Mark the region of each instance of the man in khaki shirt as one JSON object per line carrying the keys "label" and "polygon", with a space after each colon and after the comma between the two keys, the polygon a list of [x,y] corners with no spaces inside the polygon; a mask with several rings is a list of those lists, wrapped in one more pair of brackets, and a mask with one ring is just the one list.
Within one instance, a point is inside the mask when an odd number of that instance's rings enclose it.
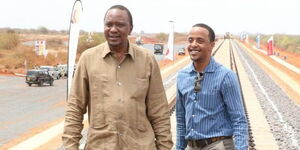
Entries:
{"label": "man in khaki shirt", "polygon": [[85,51],[81,56],[76,69],[66,112],[64,133],[62,138],[65,149],[78,149],[81,136],[83,116],[88,109],[89,123],[87,142],[84,149],[94,150],[170,150],[173,146],[170,129],[170,120],[166,97],[159,68],[154,56],[148,50],[129,43],[128,36],[131,32],[133,27],[131,12],[125,7],[120,5],[115,5],[108,9],[104,18],[104,32],[107,42]]}

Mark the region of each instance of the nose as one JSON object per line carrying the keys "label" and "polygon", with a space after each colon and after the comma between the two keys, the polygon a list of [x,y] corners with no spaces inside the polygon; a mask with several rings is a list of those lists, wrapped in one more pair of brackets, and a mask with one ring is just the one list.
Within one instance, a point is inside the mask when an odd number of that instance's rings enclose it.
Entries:
{"label": "nose", "polygon": [[117,32],[117,26],[115,25],[113,25],[110,30],[112,32]]}
{"label": "nose", "polygon": [[198,44],[196,40],[194,40],[189,44],[192,46],[197,46]]}
{"label": "nose", "polygon": [[198,44],[195,40],[191,42],[190,42],[188,46],[189,50],[191,48],[195,48],[199,45]]}

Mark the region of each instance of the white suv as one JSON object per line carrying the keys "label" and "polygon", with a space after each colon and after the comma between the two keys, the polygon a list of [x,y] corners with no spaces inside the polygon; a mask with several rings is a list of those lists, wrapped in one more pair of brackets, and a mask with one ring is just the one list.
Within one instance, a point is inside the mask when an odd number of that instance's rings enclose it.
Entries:
{"label": "white suv", "polygon": [[60,73],[61,77],[67,77],[68,70],[67,72],[68,68],[67,64],[59,64],[59,66],[58,64],[56,68]]}
{"label": "white suv", "polygon": [[59,71],[57,71],[55,67],[51,66],[40,66],[39,69],[43,70],[47,70],[51,76],[55,79],[59,79],[61,76]]}

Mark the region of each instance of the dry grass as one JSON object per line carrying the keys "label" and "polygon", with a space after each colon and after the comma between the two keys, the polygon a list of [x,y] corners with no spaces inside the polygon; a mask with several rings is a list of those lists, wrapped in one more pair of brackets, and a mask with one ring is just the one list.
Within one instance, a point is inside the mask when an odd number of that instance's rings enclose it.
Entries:
{"label": "dry grass", "polygon": [[[56,66],[58,64],[67,64],[67,46],[63,44],[68,40],[66,35],[53,35],[31,34],[20,34],[19,36],[21,42],[24,42],[38,40],[46,40],[47,42],[46,48],[48,49],[48,55],[45,59],[44,56],[37,56],[34,51],[34,46],[25,46],[20,44],[12,49],[8,50],[4,48],[0,49],[0,73],[25,73],[26,69],[31,69],[35,67],[35,66],[46,65]],[[84,33],[80,38],[78,48],[78,52],[77,59],[83,51],[87,49],[105,41],[103,33],[97,33],[92,36],[93,41],[87,42],[88,36]],[[158,40],[154,38],[149,37],[145,37],[145,42],[149,43],[153,43]],[[179,38],[175,38],[176,42],[185,40],[186,36],[185,38],[182,34]],[[135,37],[129,38],[134,41]],[[27,65],[24,64],[26,59]]]}
{"label": "dry grass", "polygon": [[15,33],[13,32],[15,31],[8,31],[10,32],[6,31],[8,32],[0,32],[0,49],[12,49],[18,46],[20,42],[19,41],[19,35]]}
{"label": "dry grass", "polygon": [[[15,48],[10,50],[0,50],[0,72],[9,73],[24,73],[26,68],[25,67],[28,69],[34,68],[34,66],[45,65],[50,65],[54,66],[61,63],[61,64],[66,63],[67,63],[67,53],[63,52],[58,52],[57,56],[53,53],[48,53],[47,57],[41,56],[37,56],[33,50],[34,49],[33,47],[23,46],[19,46]],[[24,63],[26,59],[27,65],[26,63],[26,67]]]}
{"label": "dry grass", "polygon": [[[34,68],[34,66],[45,65],[50,65],[54,66],[58,64],[67,64],[67,46],[63,43],[68,40],[66,35],[56,35],[34,34],[17,34],[13,31],[2,31],[0,34],[0,73],[25,73],[26,67],[29,69]],[[19,43],[23,42],[32,41],[35,40],[46,40],[47,44],[46,48],[48,49],[48,54],[46,58],[43,56],[36,56],[33,46],[25,46]],[[27,63],[25,67],[25,63],[24,65],[25,59]]]}

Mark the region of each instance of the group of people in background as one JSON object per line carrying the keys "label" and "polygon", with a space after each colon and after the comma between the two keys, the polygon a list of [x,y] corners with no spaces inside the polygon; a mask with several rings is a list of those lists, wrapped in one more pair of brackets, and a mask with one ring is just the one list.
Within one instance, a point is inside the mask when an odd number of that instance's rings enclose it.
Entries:
{"label": "group of people in background", "polygon": [[[66,110],[64,131],[62,139],[65,150],[77,150],[82,134],[84,114],[88,113],[89,126],[85,150],[171,150],[173,146],[169,108],[158,64],[153,54],[146,49],[128,42],[128,37],[131,33],[133,28],[133,19],[131,13],[124,5],[114,5],[107,10],[104,16],[104,33],[106,42],[87,50],[81,55],[75,72]],[[192,26],[187,38],[187,49],[192,61],[189,65],[178,72],[177,80],[176,113],[177,130],[175,150],[248,150],[248,129],[237,76],[234,72],[215,61],[211,54],[215,44],[215,34],[212,28],[205,24],[200,23]]]}

